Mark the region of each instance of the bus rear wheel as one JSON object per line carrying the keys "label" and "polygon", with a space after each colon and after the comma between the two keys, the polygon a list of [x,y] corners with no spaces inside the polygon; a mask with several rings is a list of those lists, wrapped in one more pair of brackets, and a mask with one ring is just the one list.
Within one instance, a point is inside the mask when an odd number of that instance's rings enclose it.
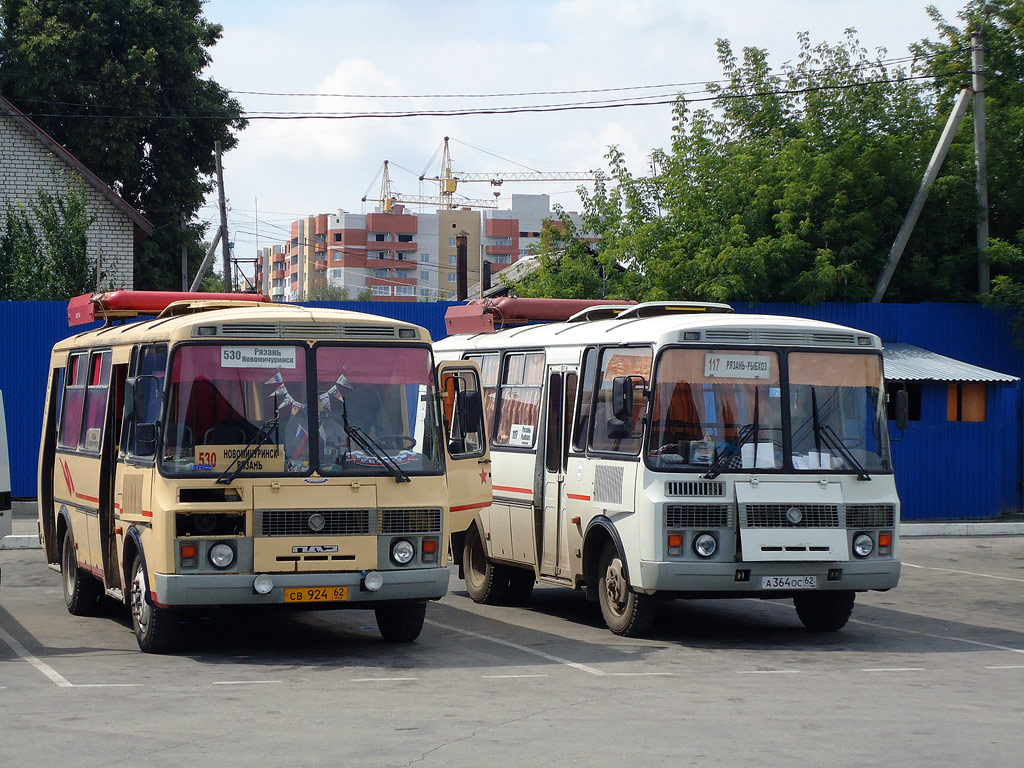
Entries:
{"label": "bus rear wheel", "polygon": [[492,605],[500,603],[507,594],[508,578],[503,568],[493,563],[487,556],[485,546],[477,526],[474,524],[467,530],[464,543],[463,562],[464,575],[467,591],[474,602]]}
{"label": "bus rear wheel", "polygon": [[388,642],[412,642],[418,637],[424,624],[426,603],[421,601],[416,603],[398,603],[378,605],[374,609],[379,631],[383,639]]}
{"label": "bus rear wheel", "polygon": [[855,593],[851,591],[828,591],[794,596],[794,605],[799,618],[807,630],[814,631],[837,631],[843,628],[851,616],[855,600]]}
{"label": "bus rear wheel", "polygon": [[146,578],[143,557],[141,551],[136,556],[133,564],[130,586],[130,605],[133,627],[139,647],[145,653],[163,653],[172,649],[176,641],[177,629],[177,615],[174,610],[155,607],[150,601],[148,585]]}
{"label": "bus rear wheel", "polygon": [[101,591],[101,584],[89,574],[83,572],[78,568],[77,557],[72,530],[69,525],[65,533],[62,545],[61,560],[62,581],[65,602],[68,612],[76,616],[91,615],[96,609]]}
{"label": "bus rear wheel", "polygon": [[647,633],[653,624],[658,604],[653,596],[636,592],[629,587],[621,556],[613,543],[608,542],[602,552],[598,566],[599,579],[598,596],[603,617],[610,630],[617,635],[631,637],[638,637]]}

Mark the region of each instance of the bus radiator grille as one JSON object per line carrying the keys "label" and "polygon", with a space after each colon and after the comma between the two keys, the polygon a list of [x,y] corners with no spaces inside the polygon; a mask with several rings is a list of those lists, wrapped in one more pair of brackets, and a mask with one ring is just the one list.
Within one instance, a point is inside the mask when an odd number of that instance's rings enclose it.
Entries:
{"label": "bus radiator grille", "polygon": [[854,505],[846,505],[846,514],[847,528],[892,528],[895,523],[895,506],[886,504],[874,504]]}
{"label": "bus radiator grille", "polygon": [[347,510],[262,510],[257,512],[257,529],[262,536],[301,536],[320,535],[324,536],[361,535],[372,533],[371,521],[375,516],[370,509],[349,509]]}
{"label": "bus radiator grille", "polygon": [[[839,510],[837,505],[819,504],[748,504],[743,507],[747,528],[839,528]],[[792,509],[797,509],[800,513],[798,522],[792,522],[791,516],[787,514]]]}
{"label": "bus radiator grille", "polygon": [[671,529],[682,528],[723,528],[730,527],[730,505],[722,504],[695,504],[693,505],[666,505],[666,526]]}
{"label": "bus radiator grille", "polygon": [[721,481],[667,481],[665,485],[665,495],[676,497],[708,497],[725,495],[725,483]]}
{"label": "bus radiator grille", "polygon": [[417,533],[440,533],[442,529],[442,511],[438,508],[424,508],[420,509],[380,509],[380,534]]}

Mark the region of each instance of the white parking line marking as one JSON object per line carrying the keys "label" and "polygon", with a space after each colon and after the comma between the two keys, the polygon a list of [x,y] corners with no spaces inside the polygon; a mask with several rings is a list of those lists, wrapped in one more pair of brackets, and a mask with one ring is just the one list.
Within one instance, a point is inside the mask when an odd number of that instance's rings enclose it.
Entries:
{"label": "white parking line marking", "polygon": [[400,681],[414,681],[419,678],[413,677],[387,677],[385,678],[366,678],[354,679],[350,682],[377,682]]}
{"label": "white parking line marking", "polygon": [[1007,669],[1024,669],[1024,665],[1003,665],[1001,666],[985,666],[986,669],[996,670]]}
{"label": "white parking line marking", "polygon": [[504,640],[428,620],[426,623],[454,632],[508,647],[564,665],[597,676],[605,676],[605,672],[583,664],[578,663]]}
{"label": "white parking line marking", "polygon": [[64,688],[73,687],[69,681],[47,664],[31,654],[14,638],[0,627],[0,640],[3,640],[12,650],[16,655],[33,666],[58,686]]}
{"label": "white parking line marking", "polygon": [[855,623],[874,628],[883,629],[937,639],[953,641],[1003,651],[1020,654],[1024,654],[1024,649],[1016,648],[951,636],[941,635],[896,627],[858,620],[851,619],[851,623]]}
{"label": "white parking line marking", "polygon": [[796,674],[800,673],[800,670],[738,670],[736,674]]}
{"label": "white parking line marking", "polygon": [[518,674],[516,675],[482,675],[482,679],[508,679],[531,678],[547,677],[547,674]]}
{"label": "white parking line marking", "polygon": [[238,681],[214,681],[211,685],[252,685],[275,684],[279,684],[283,681],[277,680],[242,680]]}
{"label": "white parking line marking", "polygon": [[921,671],[926,671],[926,668],[908,667],[902,668],[862,668],[861,672],[898,672]]}
{"label": "white parking line marking", "polygon": [[974,572],[936,567],[931,567],[912,564],[903,561],[902,565],[907,567],[921,569],[938,571],[958,574],[975,576],[993,579],[1010,581],[1020,583],[1024,583],[1024,579],[986,574]]}

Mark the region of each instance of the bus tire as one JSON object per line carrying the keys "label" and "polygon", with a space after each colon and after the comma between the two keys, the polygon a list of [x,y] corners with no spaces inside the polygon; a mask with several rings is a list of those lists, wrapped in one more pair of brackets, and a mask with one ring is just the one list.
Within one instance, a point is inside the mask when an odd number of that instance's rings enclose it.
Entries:
{"label": "bus tire", "polygon": [[610,541],[605,544],[598,565],[599,582],[598,597],[602,614],[608,628],[616,635],[631,637],[640,637],[647,633],[653,624],[657,608],[657,602],[653,596],[636,592],[629,587],[621,557],[615,545]]}
{"label": "bus tire", "polygon": [[798,616],[806,629],[820,632],[837,631],[843,628],[851,616],[855,600],[855,593],[851,591],[827,591],[794,596],[794,605]]}
{"label": "bus tire", "polygon": [[466,532],[464,543],[463,561],[464,577],[467,591],[474,602],[491,605],[500,603],[504,598],[507,591],[508,579],[504,569],[494,564],[487,556],[485,547],[478,527],[474,523]]}
{"label": "bus tire", "polygon": [[506,596],[506,602],[513,605],[522,605],[528,603],[534,588],[536,579],[533,571],[515,567],[506,567],[502,568],[507,574],[508,582]]}
{"label": "bus tire", "polygon": [[78,568],[76,552],[72,530],[70,524],[66,529],[62,545],[61,558],[62,586],[67,609],[72,615],[79,616],[91,615],[95,612],[101,593],[101,583],[89,574],[83,572]]}
{"label": "bus tire", "polygon": [[378,605],[374,609],[379,631],[385,641],[394,643],[415,641],[420,634],[424,623],[426,602],[416,602],[414,603],[394,603]]}
{"label": "bus tire", "polygon": [[133,627],[140,650],[147,653],[165,653],[174,647],[177,637],[178,616],[176,612],[170,609],[155,607],[150,601],[143,556],[141,550],[136,555],[133,563],[130,586],[130,605]]}

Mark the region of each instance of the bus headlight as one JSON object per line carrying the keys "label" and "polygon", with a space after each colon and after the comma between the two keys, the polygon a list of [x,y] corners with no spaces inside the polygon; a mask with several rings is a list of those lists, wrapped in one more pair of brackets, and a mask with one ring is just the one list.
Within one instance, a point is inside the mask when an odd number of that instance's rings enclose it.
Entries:
{"label": "bus headlight", "polygon": [[694,538],[693,549],[698,556],[706,558],[713,556],[717,549],[717,542],[714,536],[709,533],[703,533]]}
{"label": "bus headlight", "polygon": [[379,590],[383,585],[384,579],[381,573],[374,571],[368,571],[363,576],[363,586],[367,591],[374,592]]}
{"label": "bus headlight", "polygon": [[254,578],[254,591],[258,594],[264,595],[268,594],[272,591],[274,586],[272,577],[268,574],[260,574]]}
{"label": "bus headlight", "polygon": [[235,552],[233,548],[230,544],[223,542],[219,542],[211,547],[208,554],[209,563],[218,569],[225,569],[229,567],[234,563],[235,557]]}
{"label": "bus headlight", "polygon": [[411,542],[405,539],[400,539],[392,543],[391,550],[391,557],[394,562],[399,565],[405,565],[412,561],[415,555],[415,548]]}
{"label": "bus headlight", "polygon": [[874,548],[874,542],[870,535],[862,533],[855,536],[853,543],[853,549],[855,554],[859,557],[866,557],[870,555]]}

